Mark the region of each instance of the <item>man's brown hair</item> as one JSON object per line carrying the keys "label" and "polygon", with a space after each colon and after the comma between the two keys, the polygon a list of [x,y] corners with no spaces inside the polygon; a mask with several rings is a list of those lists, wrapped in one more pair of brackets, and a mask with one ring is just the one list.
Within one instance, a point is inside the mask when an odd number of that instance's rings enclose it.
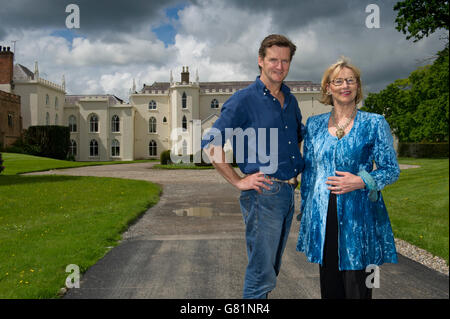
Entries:
{"label": "man's brown hair", "polygon": [[276,34],[272,34],[268,36],[261,42],[261,44],[259,50],[259,56],[263,58],[264,59],[266,55],[266,49],[275,45],[277,46],[284,47],[289,47],[290,51],[290,59],[291,61],[295,53],[296,49],[296,45],[295,45],[286,37],[282,35]]}

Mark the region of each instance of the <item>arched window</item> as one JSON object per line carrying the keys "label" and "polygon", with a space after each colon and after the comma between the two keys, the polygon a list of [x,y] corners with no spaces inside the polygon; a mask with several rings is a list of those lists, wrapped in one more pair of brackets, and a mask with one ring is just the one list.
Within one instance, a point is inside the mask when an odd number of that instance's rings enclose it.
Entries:
{"label": "arched window", "polygon": [[117,157],[120,156],[120,144],[118,140],[117,139],[113,139],[112,141],[111,148],[111,154],[113,157]]}
{"label": "arched window", "polygon": [[98,132],[98,119],[97,115],[93,114],[89,117],[89,131],[92,132]]}
{"label": "arched window", "polygon": [[167,119],[164,115],[163,119],[163,123],[167,123]]}
{"label": "arched window", "polygon": [[149,144],[149,156],[156,156],[157,154],[157,145],[156,141],[152,140],[151,140]]}
{"label": "arched window", "polygon": [[55,117],[55,125],[58,125],[58,114],[56,114]]}
{"label": "arched window", "polygon": [[49,105],[49,96],[50,95],[46,94],[46,105]]}
{"label": "arched window", "polygon": [[149,103],[148,108],[150,110],[155,110],[157,105],[155,101],[153,100],[152,99]]}
{"label": "arched window", "polygon": [[183,109],[187,108],[187,97],[185,92],[183,92],[182,97],[182,107]]}
{"label": "arched window", "polygon": [[120,132],[120,120],[118,116],[116,115],[115,114],[112,118],[111,123],[111,128],[112,132]]}
{"label": "arched window", "polygon": [[219,103],[217,99],[213,99],[211,102],[211,108],[212,108],[214,109],[219,108]]}
{"label": "arched window", "polygon": [[183,131],[187,131],[187,121],[186,116],[183,116],[182,121],[182,129]]}
{"label": "arched window", "polygon": [[156,133],[157,126],[156,123],[156,118],[154,117],[150,117],[149,122],[149,133]]}
{"label": "arched window", "polygon": [[90,141],[90,156],[93,157],[98,156],[98,142],[94,139]]}
{"label": "arched window", "polygon": [[58,107],[58,97],[55,97],[55,109],[59,108]]}
{"label": "arched window", "polygon": [[75,158],[77,154],[77,144],[75,140],[71,139],[70,141],[69,148],[69,154],[74,156]]}
{"label": "arched window", "polygon": [[72,132],[77,132],[77,126],[76,117],[74,115],[70,115],[72,116],[69,116],[69,121],[68,119],[69,125],[69,131]]}
{"label": "arched window", "polygon": [[46,125],[50,125],[50,116],[48,112],[46,114]]}

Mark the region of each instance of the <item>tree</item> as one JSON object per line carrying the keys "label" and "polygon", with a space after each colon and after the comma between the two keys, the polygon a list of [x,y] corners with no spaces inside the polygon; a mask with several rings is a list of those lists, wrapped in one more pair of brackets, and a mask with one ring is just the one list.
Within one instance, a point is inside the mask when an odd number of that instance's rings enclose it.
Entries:
{"label": "tree", "polygon": [[370,93],[364,102],[364,110],[384,115],[394,133],[399,139],[400,142],[439,142],[448,141],[449,134],[448,130],[449,116],[449,47],[438,53],[438,57],[433,64],[418,69],[411,73],[407,79],[397,80],[378,93]]}
{"label": "tree", "polygon": [[395,4],[394,10],[399,12],[395,21],[397,25],[396,29],[406,34],[409,33],[406,38],[407,39],[414,38],[413,42],[417,42],[424,37],[427,37],[438,29],[442,28],[448,31],[449,27],[448,23],[449,19],[449,2],[441,0],[405,0]]}

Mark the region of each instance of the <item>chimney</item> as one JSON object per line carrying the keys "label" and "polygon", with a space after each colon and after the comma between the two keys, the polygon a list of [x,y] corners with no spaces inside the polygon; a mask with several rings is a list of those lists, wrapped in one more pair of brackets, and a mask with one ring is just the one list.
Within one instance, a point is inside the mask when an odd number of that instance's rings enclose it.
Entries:
{"label": "chimney", "polygon": [[14,53],[10,51],[10,47],[1,47],[0,45],[0,84],[11,84],[13,79],[13,61]]}
{"label": "chimney", "polygon": [[189,84],[189,71],[187,66],[183,66],[182,72],[181,75],[181,80],[182,84],[185,83],[185,84]]}

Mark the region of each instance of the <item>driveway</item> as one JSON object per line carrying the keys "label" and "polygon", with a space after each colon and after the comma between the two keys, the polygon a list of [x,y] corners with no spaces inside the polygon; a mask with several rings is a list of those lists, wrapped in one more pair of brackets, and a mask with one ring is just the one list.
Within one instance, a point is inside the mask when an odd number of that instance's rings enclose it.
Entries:
{"label": "driveway", "polygon": [[[215,170],[166,170],[152,169],[153,163],[139,163],[76,168],[38,173],[64,175],[117,177],[150,181],[162,185],[163,192],[158,204],[151,208],[123,234],[123,240],[82,276],[80,288],[70,289],[64,298],[167,298],[194,299],[199,298],[216,299],[241,298],[244,274],[247,261],[244,228],[238,202],[239,192],[225,181]],[[392,298],[449,299],[449,277],[400,255],[398,265],[386,264],[380,267],[380,289],[374,289],[373,298],[380,299]],[[320,298],[318,265],[307,262],[305,256],[295,251],[299,223],[294,218],[276,289],[270,294],[270,298],[301,299]],[[299,197],[296,202],[298,212]]]}

